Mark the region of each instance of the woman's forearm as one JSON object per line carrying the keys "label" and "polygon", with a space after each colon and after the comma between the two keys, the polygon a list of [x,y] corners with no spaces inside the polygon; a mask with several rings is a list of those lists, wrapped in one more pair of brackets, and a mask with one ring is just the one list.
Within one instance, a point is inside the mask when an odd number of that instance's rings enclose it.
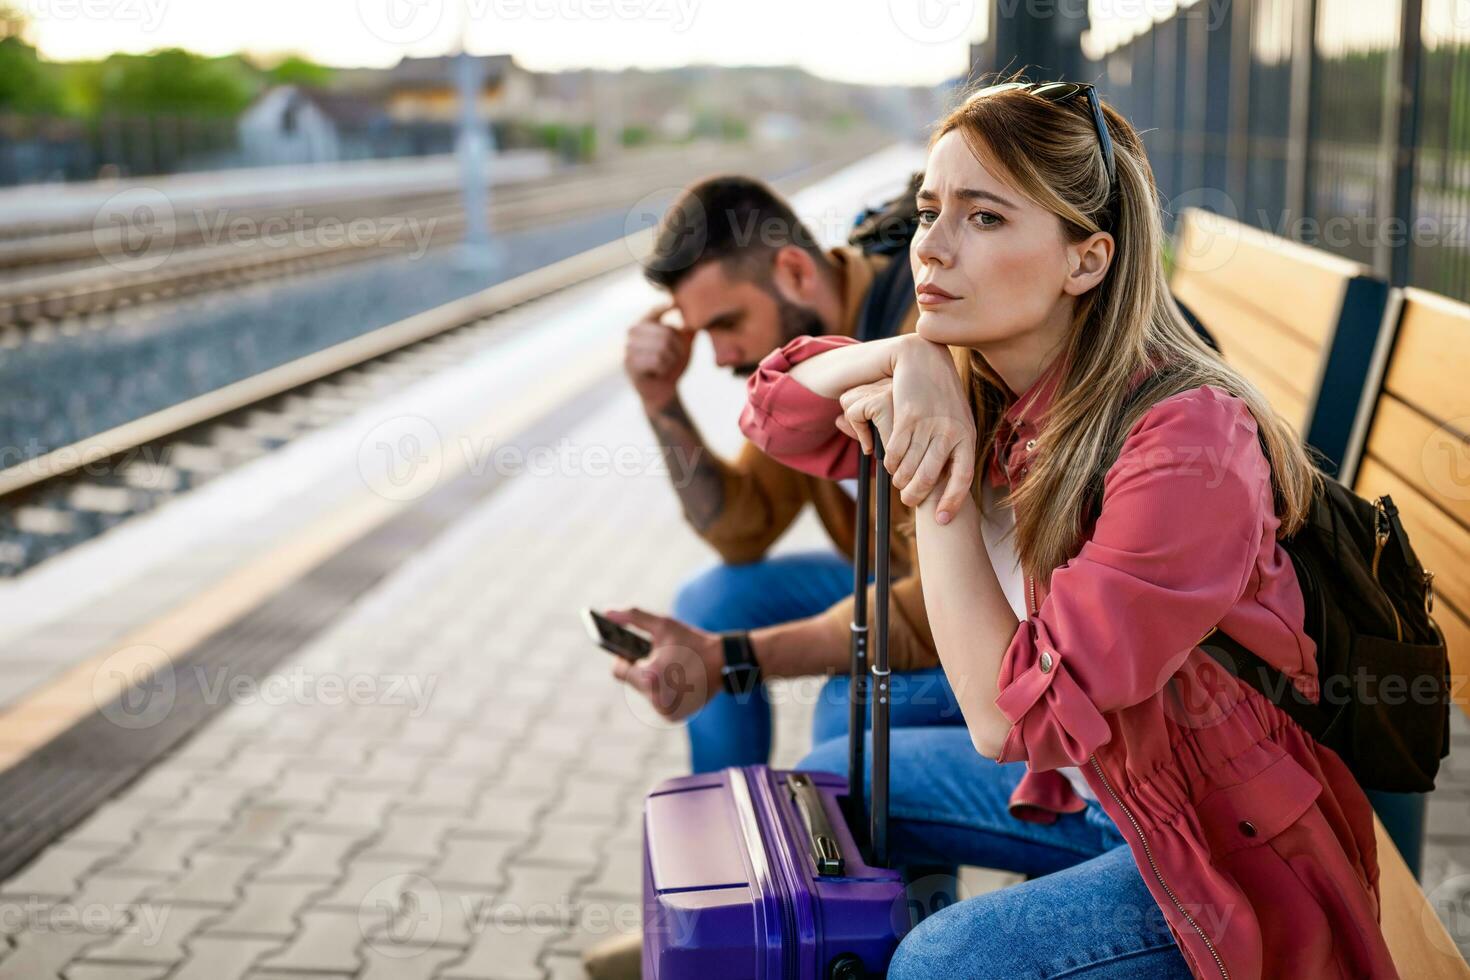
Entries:
{"label": "woman's forearm", "polygon": [[900,336],[870,342],[837,347],[808,358],[790,369],[788,375],[810,391],[825,398],[837,398],[850,389],[891,376],[898,348],[908,337]]}
{"label": "woman's forearm", "polygon": [[981,532],[979,508],[968,496],[946,526],[935,521],[937,495],[933,495],[915,511],[916,537],[926,611],[941,663],[956,695],[975,747],[991,759],[998,755],[1011,724],[995,704],[1000,663],[1020,623],[1003,592],[990,561]]}

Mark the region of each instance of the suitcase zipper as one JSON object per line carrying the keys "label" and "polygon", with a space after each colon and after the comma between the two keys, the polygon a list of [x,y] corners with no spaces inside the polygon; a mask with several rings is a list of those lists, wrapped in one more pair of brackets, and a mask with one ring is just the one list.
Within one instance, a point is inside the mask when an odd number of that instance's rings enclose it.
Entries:
{"label": "suitcase zipper", "polygon": [[[1123,812],[1136,832],[1154,876],[1182,917],[1189,923],[1211,954],[1223,980],[1229,980],[1229,974],[1217,949],[1198,923],[1186,910],[1164,878],[1155,860],[1147,838],[1138,820],[1111,784],[1094,754],[1089,757],[1089,762],[1112,799]],[[1036,594],[1034,578],[1027,576],[1029,598],[1028,615],[1033,615],[1036,604]]]}

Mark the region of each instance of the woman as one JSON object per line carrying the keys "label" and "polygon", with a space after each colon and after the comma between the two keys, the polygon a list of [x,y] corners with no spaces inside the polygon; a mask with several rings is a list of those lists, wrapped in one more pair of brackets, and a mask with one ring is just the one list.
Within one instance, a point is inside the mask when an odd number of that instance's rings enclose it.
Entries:
{"label": "woman", "polygon": [[[1315,646],[1303,632],[1302,594],[1279,538],[1300,526],[1318,475],[1293,433],[1256,390],[1199,341],[1169,298],[1160,261],[1162,233],[1152,176],[1137,134],[1087,86],[1010,84],[978,92],[941,123],[931,144],[911,257],[920,312],[917,335],[862,346],[839,338],[801,338],[770,356],[754,378],[742,428],[772,454],[800,467],[851,471],[871,421],[885,440],[887,470],[912,508],[929,619],[976,752],[1002,763],[1025,761],[1029,780],[1060,771],[1072,787],[1056,810],[1094,797],[1126,843],[1052,875],[955,905],[924,920],[899,948],[889,976],[1396,977],[1378,922],[1377,869],[1371,809],[1345,765],[1261,696],[1223,671],[1197,645],[1218,624],[1308,691],[1315,690]],[[1084,908],[1137,910],[1145,893],[1162,912],[1174,943],[1142,941],[1145,915],[1086,916]],[[1014,521],[1013,564],[992,525]],[[1067,905],[1049,922],[1046,899]]]}
{"label": "woman", "polygon": [[[936,756],[917,768],[894,742],[895,796],[930,792],[994,804],[997,788],[1009,793],[1012,815],[1054,817],[1052,824],[1011,821],[1044,845],[1050,829],[1084,855],[1054,873],[954,905],[924,919],[897,949],[890,977],[1397,977],[1378,924],[1377,866],[1371,808],[1345,766],[1263,697],[1219,668],[1197,645],[1217,624],[1309,692],[1315,690],[1315,646],[1304,633],[1302,594],[1279,538],[1300,526],[1318,475],[1292,432],[1254,388],[1203,345],[1168,296],[1160,261],[1162,232],[1152,175],[1136,132],[1086,86],[1009,84],[978,92],[940,123],[931,143],[911,259],[921,312],[916,335],[862,345],[840,338],[800,338],[771,355],[752,378],[742,429],[765,450],[799,468],[850,477],[872,421],[887,445],[886,465],[913,514],[927,610],[942,663],[964,712],[968,784]],[[617,674],[664,705],[678,654],[661,651]],[[842,666],[787,658],[761,666],[767,675],[839,670]],[[1087,838],[1075,820],[1080,809],[1106,815],[1112,828]],[[995,777],[1017,767],[1026,765],[1018,786]],[[709,662],[705,686],[716,689],[719,663]]]}

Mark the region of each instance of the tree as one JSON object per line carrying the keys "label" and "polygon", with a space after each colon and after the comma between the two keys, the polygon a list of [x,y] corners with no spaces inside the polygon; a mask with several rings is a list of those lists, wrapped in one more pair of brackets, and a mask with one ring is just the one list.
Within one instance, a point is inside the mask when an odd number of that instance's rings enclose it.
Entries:
{"label": "tree", "polygon": [[183,49],[163,49],[147,55],[112,55],[103,62],[98,78],[97,104],[116,111],[146,113],[195,113],[209,115],[233,115],[243,109],[253,97],[255,86],[244,64],[237,58],[208,59]]}
{"label": "tree", "polygon": [[27,25],[25,16],[13,6],[0,3],[0,111],[35,113],[55,113],[61,108],[61,93],[57,80],[50,66],[40,60],[35,48],[28,44],[22,36]]}

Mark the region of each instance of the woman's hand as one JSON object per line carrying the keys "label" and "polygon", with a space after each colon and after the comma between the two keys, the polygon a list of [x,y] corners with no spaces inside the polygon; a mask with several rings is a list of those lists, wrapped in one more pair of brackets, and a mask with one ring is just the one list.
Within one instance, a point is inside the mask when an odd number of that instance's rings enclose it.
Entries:
{"label": "woman's hand", "polygon": [[606,611],[605,615],[614,622],[643,630],[652,637],[653,649],[649,655],[634,663],[614,656],[612,674],[644,695],[660,715],[669,720],[679,720],[690,716],[722,689],[724,657],[719,636],[637,608]]}
{"label": "woman's hand", "polygon": [[976,429],[965,388],[948,347],[909,334],[896,351],[891,389],[892,415],[891,434],[885,440],[887,468],[904,504],[914,508],[924,503],[943,481],[943,489],[936,510],[936,521],[947,524],[970,491],[976,463]]}
{"label": "woman's hand", "polygon": [[884,378],[849,389],[839,397],[844,412],[836,420],[837,429],[858,441],[864,453],[871,454],[873,450],[870,422],[877,426],[880,436],[886,448],[892,433],[894,412],[892,392],[892,378]]}

